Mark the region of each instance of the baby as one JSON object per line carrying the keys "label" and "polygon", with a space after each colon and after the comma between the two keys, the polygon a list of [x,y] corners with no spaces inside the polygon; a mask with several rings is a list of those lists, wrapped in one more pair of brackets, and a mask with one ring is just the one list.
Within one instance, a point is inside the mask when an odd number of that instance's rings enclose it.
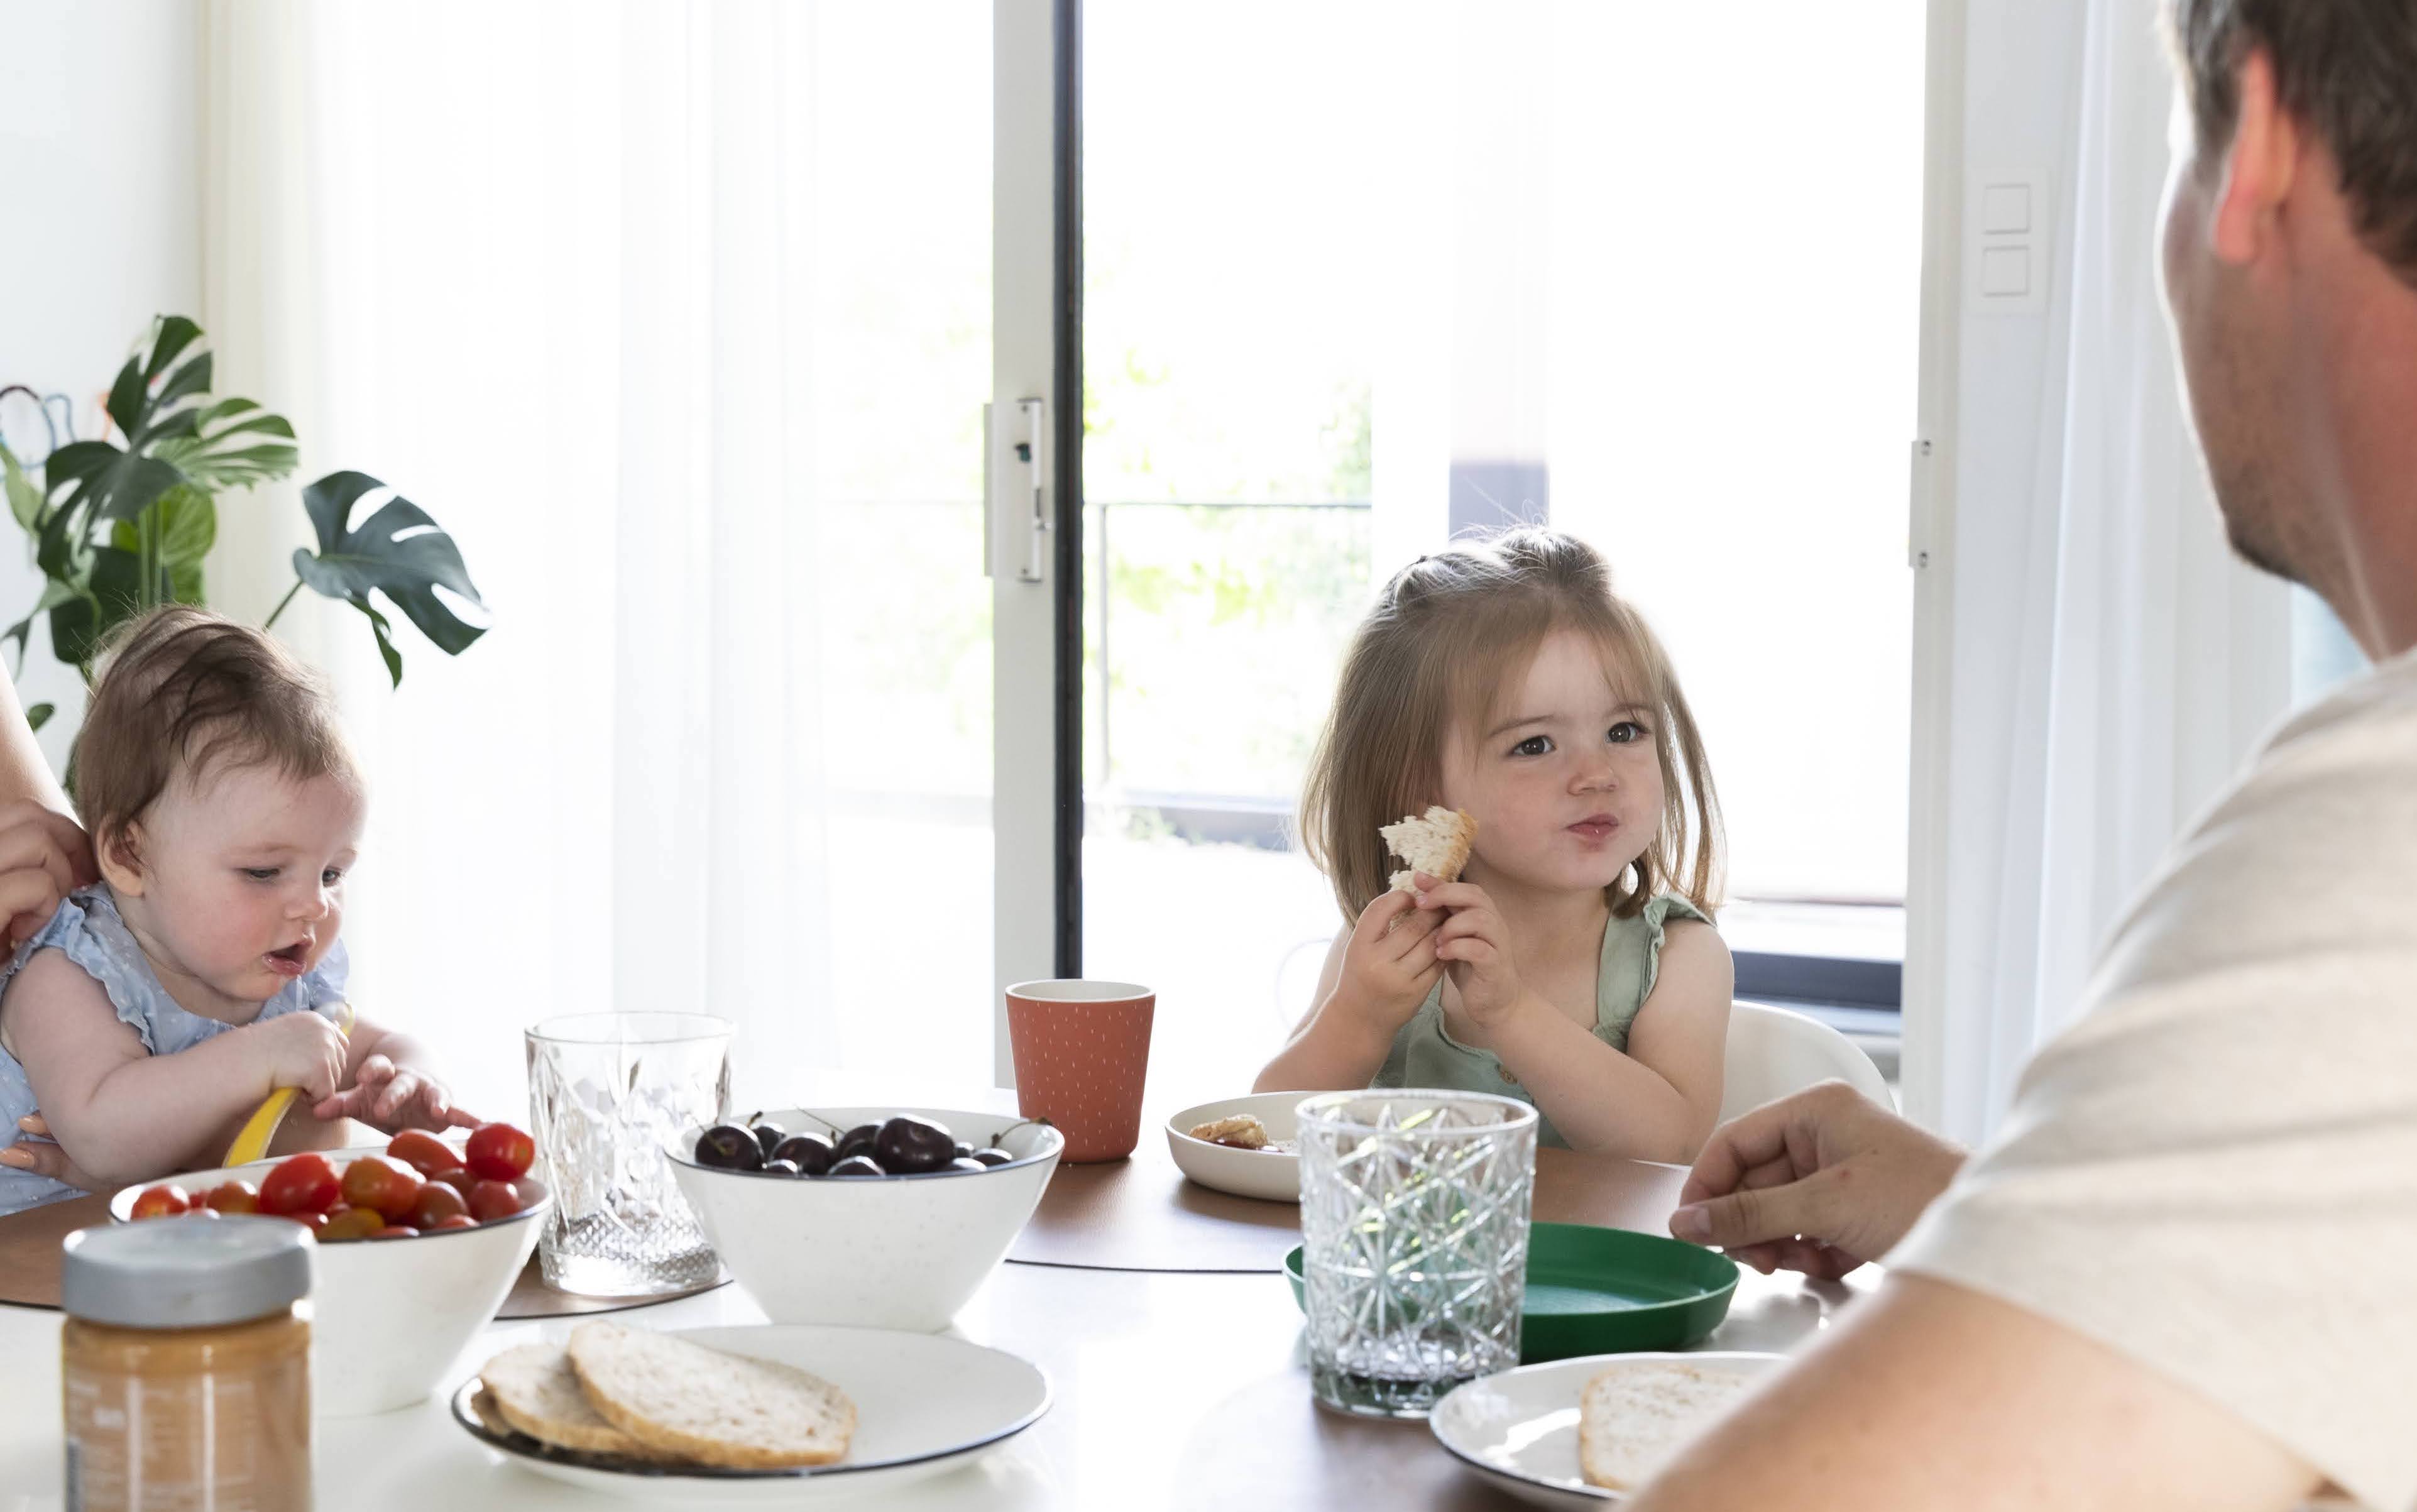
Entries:
{"label": "baby", "polygon": [[[265,634],[198,610],[171,606],[128,626],[104,656],[75,755],[73,787],[102,880],[74,892],[0,970],[0,1114],[11,1125],[38,1109],[70,1163],[92,1180],[118,1185],[218,1165],[237,1129],[274,1088],[300,1088],[323,1126],[287,1142],[331,1142],[337,1118],[357,1117],[387,1130],[474,1125],[425,1069],[417,1045],[362,1018],[347,1039],[335,1021],[343,1003],[346,959],[339,941],[344,875],[354,863],[366,811],[363,790],[325,686]],[[76,1189],[31,1172],[0,1165],[0,1214],[75,1195]]]}

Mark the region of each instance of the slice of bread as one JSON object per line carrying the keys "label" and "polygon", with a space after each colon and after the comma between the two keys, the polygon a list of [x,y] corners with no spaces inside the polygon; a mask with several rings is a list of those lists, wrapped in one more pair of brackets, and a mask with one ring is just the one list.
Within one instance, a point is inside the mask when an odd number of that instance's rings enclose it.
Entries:
{"label": "slice of bread", "polygon": [[833,1384],[786,1365],[717,1352],[680,1338],[601,1322],[581,1324],[571,1335],[567,1353],[587,1399],[602,1417],[645,1445],[718,1467],[764,1469],[830,1463],[844,1456],[858,1418],[854,1403]]}
{"label": "slice of bread", "polygon": [[1635,1359],[1610,1366],[1589,1380],[1580,1398],[1580,1456],[1583,1476],[1591,1485],[1622,1491],[1635,1489],[1699,1430],[1720,1415],[1754,1384],[1750,1377],[1709,1368],[1679,1360]]}
{"label": "slice of bread", "polygon": [[646,1446],[600,1415],[588,1400],[560,1343],[531,1343],[509,1350],[490,1360],[480,1372],[485,1397],[491,1399],[502,1422],[528,1436],[566,1449],[657,1460],[674,1458]]}
{"label": "slice of bread", "polygon": [[1405,869],[1391,875],[1390,885],[1393,890],[1410,890],[1414,874],[1421,871],[1442,883],[1455,881],[1467,861],[1478,823],[1467,812],[1433,805],[1421,815],[1412,815],[1379,829],[1389,851],[1407,864]]}
{"label": "slice of bread", "polygon": [[1187,1132],[1191,1138],[1247,1150],[1264,1149],[1269,1142],[1266,1127],[1254,1114],[1240,1114],[1195,1126]]}

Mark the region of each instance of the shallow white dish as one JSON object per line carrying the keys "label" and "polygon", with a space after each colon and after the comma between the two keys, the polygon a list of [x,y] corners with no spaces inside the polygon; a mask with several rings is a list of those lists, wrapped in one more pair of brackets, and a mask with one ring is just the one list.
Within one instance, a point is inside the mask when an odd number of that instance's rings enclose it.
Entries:
{"label": "shallow white dish", "polygon": [[1430,1430],[1445,1449],[1482,1477],[1528,1504],[1550,1508],[1590,1508],[1625,1500],[1619,1493],[1587,1484],[1582,1475],[1578,1448],[1579,1399],[1585,1384],[1604,1368],[1629,1361],[1680,1359],[1707,1368],[1756,1377],[1783,1364],[1785,1355],[1736,1352],[1691,1352],[1680,1353],[1642,1353],[1589,1356],[1525,1367],[1467,1383],[1443,1398],[1429,1416]]}
{"label": "shallow white dish", "polygon": [[[813,1109],[818,1118],[844,1128],[904,1112],[945,1124],[959,1140],[981,1148],[996,1137],[1016,1160],[978,1173],[947,1172],[873,1178],[796,1178],[704,1167],[692,1155],[701,1127],[682,1131],[669,1150],[681,1191],[727,1269],[776,1323],[936,1331],[943,1328],[1001,1261],[1038,1204],[1065,1143],[1057,1129],[1003,1114],[953,1110],[889,1107]],[[822,1127],[798,1109],[767,1111],[762,1116],[793,1132]]]}
{"label": "shallow white dish", "polygon": [[590,1456],[547,1447],[522,1435],[497,1436],[481,1423],[469,1404],[479,1384],[474,1376],[452,1396],[453,1417],[471,1435],[539,1474],[593,1490],[684,1505],[702,1501],[790,1503],[889,1489],[968,1463],[1036,1422],[1051,1406],[1051,1383],[1039,1368],[1015,1356],[953,1338],[904,1331],[774,1324],[676,1331],[677,1336],[710,1348],[796,1366],[838,1385],[858,1406],[858,1426],[845,1459],[827,1466],[755,1471],[600,1465]]}
{"label": "shallow white dish", "polygon": [[1175,1113],[1164,1126],[1170,1155],[1186,1176],[1202,1185],[1236,1195],[1269,1201],[1300,1202],[1299,1159],[1291,1150],[1245,1150],[1192,1138],[1187,1131],[1203,1124],[1247,1113],[1258,1118],[1271,1141],[1291,1142],[1298,1136],[1297,1107],[1312,1094],[1295,1091],[1256,1095],[1204,1104]]}
{"label": "shallow white dish", "polygon": [[[494,1315],[528,1260],[552,1199],[549,1194],[517,1215],[470,1229],[433,1232],[413,1238],[355,1241],[314,1246],[312,1300],[312,1392],[314,1412],[323,1415],[358,1415],[390,1411],[421,1401],[446,1379],[462,1349]],[[120,1189],[110,1201],[113,1219],[129,1222],[132,1202],[149,1187],[175,1184],[197,1200],[229,1179],[259,1184],[277,1160],[268,1158],[247,1166],[184,1174]],[[383,1151],[379,1148],[324,1152],[340,1173],[354,1156]]]}

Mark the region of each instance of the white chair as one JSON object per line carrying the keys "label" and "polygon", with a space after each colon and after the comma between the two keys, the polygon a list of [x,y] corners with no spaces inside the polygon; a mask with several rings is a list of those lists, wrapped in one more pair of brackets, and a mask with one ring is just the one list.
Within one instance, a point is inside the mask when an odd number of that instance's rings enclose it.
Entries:
{"label": "white chair", "polygon": [[1732,1005],[1726,1041],[1724,1098],[1718,1119],[1724,1123],[1762,1105],[1826,1080],[1840,1079],[1885,1110],[1895,1106],[1883,1078],[1872,1060],[1836,1029],[1802,1014],[1760,1004],[1738,1002]]}

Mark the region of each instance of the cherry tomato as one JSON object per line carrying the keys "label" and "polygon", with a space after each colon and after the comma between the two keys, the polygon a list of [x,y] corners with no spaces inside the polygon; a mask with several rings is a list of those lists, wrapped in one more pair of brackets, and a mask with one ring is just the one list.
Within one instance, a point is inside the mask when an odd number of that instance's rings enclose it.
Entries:
{"label": "cherry tomato", "polygon": [[401,1161],[383,1155],[367,1155],[353,1159],[344,1169],[342,1179],[342,1199],[352,1206],[372,1208],[391,1222],[409,1213],[424,1184],[418,1172]]}
{"label": "cherry tomato", "polygon": [[311,1231],[314,1236],[324,1236],[329,1222],[327,1213],[321,1211],[303,1210],[275,1215],[300,1225]]}
{"label": "cherry tomato", "polygon": [[465,1198],[448,1184],[430,1182],[423,1187],[407,1216],[402,1220],[424,1231],[434,1227],[444,1217],[466,1214],[468,1210]]}
{"label": "cherry tomato", "polygon": [[490,1222],[517,1214],[523,1209],[519,1196],[509,1185],[499,1181],[482,1180],[474,1187],[468,1201],[468,1211],[481,1223]]}
{"label": "cherry tomato", "polygon": [[376,1231],[368,1237],[374,1239],[406,1238],[418,1236],[419,1231],[414,1227],[390,1225]]}
{"label": "cherry tomato", "polygon": [[447,1216],[431,1224],[421,1226],[423,1232],[440,1232],[479,1227],[478,1221],[465,1213]]}
{"label": "cherry tomato", "polygon": [[386,1217],[373,1207],[356,1206],[341,1208],[327,1217],[325,1229],[318,1235],[324,1242],[339,1242],[370,1237],[387,1225]]}
{"label": "cherry tomato", "polygon": [[480,1179],[464,1167],[438,1172],[429,1178],[432,1183],[441,1184],[452,1188],[466,1201],[471,1190]]}
{"label": "cherry tomato", "polygon": [[131,1207],[131,1218],[138,1219],[177,1216],[189,1212],[192,1204],[187,1193],[179,1187],[170,1184],[148,1187],[138,1196]]}
{"label": "cherry tomato", "polygon": [[312,1151],[288,1157],[277,1164],[262,1182],[258,1199],[258,1212],[274,1216],[291,1216],[300,1213],[325,1214],[337,1201],[342,1187],[336,1171],[325,1157]]}
{"label": "cherry tomato", "polygon": [[221,1214],[253,1214],[259,1211],[258,1189],[248,1182],[237,1180],[226,1182],[211,1189],[204,1199],[205,1206]]}
{"label": "cherry tomato", "polygon": [[478,1176],[501,1182],[510,1182],[528,1172],[536,1155],[531,1136],[508,1124],[493,1123],[480,1126],[470,1134],[465,1149],[465,1164]]}
{"label": "cherry tomato", "polygon": [[387,1148],[387,1155],[410,1166],[423,1176],[432,1178],[446,1171],[463,1169],[463,1158],[449,1146],[433,1135],[422,1130],[412,1129],[397,1134]]}

